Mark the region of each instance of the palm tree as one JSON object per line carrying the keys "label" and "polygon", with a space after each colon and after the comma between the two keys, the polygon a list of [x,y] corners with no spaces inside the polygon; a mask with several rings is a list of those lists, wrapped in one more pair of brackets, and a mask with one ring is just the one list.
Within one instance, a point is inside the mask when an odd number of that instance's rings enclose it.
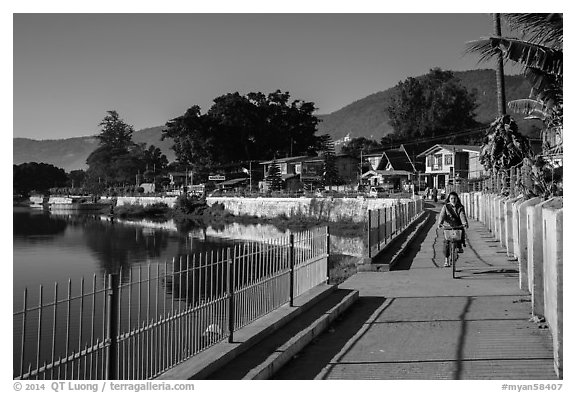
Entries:
{"label": "palm tree", "polygon": [[478,54],[481,61],[488,61],[501,54],[505,59],[522,65],[524,75],[532,85],[532,92],[529,101],[525,100],[515,103],[508,103],[509,108],[529,115],[536,114],[545,115],[560,114],[563,103],[562,81],[563,73],[563,14],[502,14],[503,19],[507,22],[512,31],[521,31],[521,38],[512,38],[497,36],[493,36],[470,42],[467,45],[466,52]]}
{"label": "palm tree", "polygon": [[[563,15],[556,13],[551,14],[501,14],[512,31],[521,33],[519,38],[505,37],[496,35],[467,43],[467,52],[478,54],[481,61],[491,60],[501,55],[506,59],[522,66],[524,75],[533,87],[529,98],[508,102],[508,106],[512,111],[526,115],[532,119],[540,119],[544,124],[543,133],[557,135],[560,139],[554,151],[544,151],[544,156],[550,157],[550,153],[562,152],[563,112]],[[538,157],[534,160],[528,158],[524,163],[533,167],[532,171],[543,188],[547,189],[544,195],[550,195],[552,188],[545,180],[545,172],[552,172],[552,182],[554,182],[555,165],[549,162],[544,166],[542,157]],[[488,131],[483,150],[487,155],[500,150],[495,145],[497,134],[510,140],[509,131],[500,126],[504,119],[501,115]],[[495,164],[497,157],[491,157],[485,161]],[[504,164],[500,159],[500,164]]]}
{"label": "palm tree", "polygon": [[[497,60],[496,75],[497,89],[497,93],[498,111],[500,117],[506,114],[505,86],[504,75],[504,69],[503,56],[501,51],[496,52]],[[500,13],[493,13],[494,31],[495,36],[501,36],[501,32]]]}

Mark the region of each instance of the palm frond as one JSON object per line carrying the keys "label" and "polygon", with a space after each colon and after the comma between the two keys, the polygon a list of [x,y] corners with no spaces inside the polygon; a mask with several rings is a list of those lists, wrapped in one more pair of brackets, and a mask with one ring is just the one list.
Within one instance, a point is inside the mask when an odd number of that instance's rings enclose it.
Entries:
{"label": "palm frond", "polygon": [[501,38],[496,40],[502,49],[505,57],[510,60],[521,64],[527,67],[537,69],[550,74],[560,77],[563,75],[563,52],[543,46],[524,41],[513,39]]}
{"label": "palm frond", "polygon": [[502,14],[503,18],[512,30],[516,30],[522,33],[523,39],[538,44],[548,46],[557,49],[562,49],[563,43],[563,14],[557,13],[526,13],[522,14],[516,13]]}
{"label": "palm frond", "polygon": [[516,113],[520,113],[526,115],[531,119],[538,119],[543,121],[547,118],[548,114],[545,107],[542,102],[537,100],[531,99],[519,99],[508,102],[509,109]]}
{"label": "palm frond", "polygon": [[506,59],[519,63],[526,67],[534,68],[562,78],[563,70],[563,52],[560,50],[552,49],[545,46],[534,44],[526,41],[510,38],[492,36],[478,40],[466,43],[466,52],[478,54],[481,61],[487,61],[492,59],[497,53],[502,52]]}
{"label": "palm frond", "polygon": [[479,62],[485,62],[493,60],[496,55],[501,52],[498,46],[493,44],[492,37],[484,37],[478,40],[472,41],[466,43],[465,53],[472,54],[476,54],[480,57]]}

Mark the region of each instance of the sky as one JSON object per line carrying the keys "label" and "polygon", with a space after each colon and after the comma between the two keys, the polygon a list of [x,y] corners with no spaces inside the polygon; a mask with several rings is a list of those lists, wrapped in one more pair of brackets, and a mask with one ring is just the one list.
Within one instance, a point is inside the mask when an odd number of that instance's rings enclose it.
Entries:
{"label": "sky", "polygon": [[98,134],[98,124],[109,110],[115,109],[125,121],[136,129],[161,125],[182,114],[193,105],[199,105],[203,113],[209,109],[214,98],[230,92],[248,93],[254,91],[269,93],[278,89],[290,92],[291,98],[314,102],[319,114],[328,114],[368,95],[390,88],[408,77],[426,74],[433,66],[454,71],[494,67],[489,63],[478,64],[478,57],[464,53],[465,43],[490,34],[493,30],[491,14],[485,13],[450,14],[350,14],[250,14],[43,14],[15,13],[13,17],[13,136],[37,139],[58,139]]}

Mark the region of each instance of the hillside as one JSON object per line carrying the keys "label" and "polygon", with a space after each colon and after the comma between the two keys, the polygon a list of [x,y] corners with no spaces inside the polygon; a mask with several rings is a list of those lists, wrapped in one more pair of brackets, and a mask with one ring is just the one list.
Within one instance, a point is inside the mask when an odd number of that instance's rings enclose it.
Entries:
{"label": "hillside", "polygon": [[[77,169],[87,169],[86,159],[89,155],[98,145],[98,140],[94,137],[79,137],[57,140],[34,140],[26,138],[13,138],[13,164],[19,164],[27,162],[43,162],[52,164],[63,169],[68,172]],[[171,140],[160,141],[162,126],[157,127],[147,128],[134,132],[133,137],[134,142],[141,143],[152,144],[160,148],[170,161],[175,160],[175,154],[170,148],[172,143]]]}
{"label": "hillside", "polygon": [[[350,133],[350,137],[366,137],[378,140],[383,136],[394,131],[388,123],[388,118],[386,110],[394,93],[395,87],[370,95],[328,115],[318,115],[322,120],[319,126],[319,134],[329,133],[335,141]],[[495,117],[497,112],[496,99],[496,79],[494,70],[472,70],[461,72],[454,72],[455,76],[461,80],[463,86],[470,91],[476,91],[479,106],[476,111],[476,120],[482,123],[491,122]],[[507,101],[528,97],[530,90],[530,86],[523,76],[506,76],[505,80],[506,94]],[[531,126],[527,121],[521,120],[521,116],[515,116],[521,128],[526,134]]]}
{"label": "hillside", "polygon": [[[354,102],[330,114],[317,116],[323,121],[319,124],[319,134],[329,133],[335,142],[350,133],[351,137],[366,137],[378,140],[383,136],[394,131],[389,124],[386,109],[394,92],[394,86]],[[13,147],[14,154],[13,163],[17,164],[34,161],[50,163],[67,171],[86,168],[86,158],[98,145],[95,137],[80,137],[58,140],[34,140],[22,138],[14,138]],[[476,111],[476,120],[486,124],[494,119],[497,111],[496,104],[496,85],[495,70],[472,70],[454,73],[469,91],[476,91],[479,106]],[[175,159],[174,153],[170,148],[172,140],[160,141],[162,125],[136,131],[133,135],[134,142],[153,144],[161,149],[170,162]],[[529,83],[521,76],[506,76],[506,100],[510,100],[529,97],[530,89]],[[534,136],[534,128],[538,123],[522,120],[522,116],[516,115],[516,119],[522,132]]]}

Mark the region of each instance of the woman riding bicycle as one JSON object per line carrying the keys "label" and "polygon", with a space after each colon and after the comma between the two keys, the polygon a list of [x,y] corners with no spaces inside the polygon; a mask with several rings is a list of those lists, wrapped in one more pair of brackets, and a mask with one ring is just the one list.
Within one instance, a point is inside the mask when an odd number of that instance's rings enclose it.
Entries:
{"label": "woman riding bicycle", "polygon": [[[468,228],[468,221],[462,204],[456,192],[451,192],[446,200],[446,202],[439,215],[438,226],[439,228],[443,228],[444,223],[451,227],[462,227]],[[448,240],[444,240],[444,250],[445,262],[444,267],[450,266],[449,261],[449,249],[450,245]],[[462,229],[462,236],[460,242],[458,242],[458,253],[463,253],[462,245],[465,245],[465,233]]]}

